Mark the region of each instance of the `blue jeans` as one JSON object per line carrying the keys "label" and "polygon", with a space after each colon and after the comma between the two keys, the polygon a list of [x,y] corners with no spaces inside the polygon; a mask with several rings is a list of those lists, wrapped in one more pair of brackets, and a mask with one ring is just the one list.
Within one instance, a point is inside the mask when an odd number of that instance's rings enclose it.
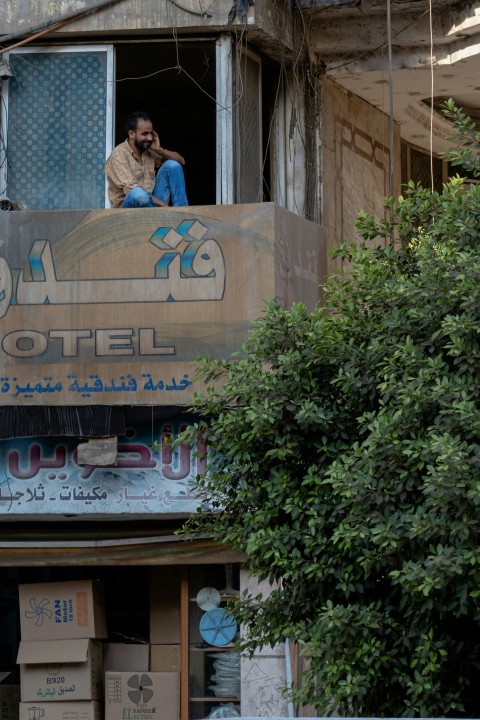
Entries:
{"label": "blue jeans", "polygon": [[152,199],[152,195],[164,202],[173,206],[188,206],[184,175],[182,165],[174,160],[165,160],[157,172],[154,190],[150,193],[140,187],[133,188],[126,196],[121,206],[123,208],[156,207]]}

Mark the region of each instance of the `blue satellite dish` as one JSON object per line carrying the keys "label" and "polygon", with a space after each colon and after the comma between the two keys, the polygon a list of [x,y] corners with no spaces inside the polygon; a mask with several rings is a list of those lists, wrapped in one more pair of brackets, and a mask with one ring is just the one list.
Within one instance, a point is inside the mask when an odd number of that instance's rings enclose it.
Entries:
{"label": "blue satellite dish", "polygon": [[205,612],[201,619],[199,626],[200,633],[203,639],[209,644],[215,646],[223,646],[229,644],[234,638],[237,632],[237,622],[234,617],[223,608],[216,608]]}

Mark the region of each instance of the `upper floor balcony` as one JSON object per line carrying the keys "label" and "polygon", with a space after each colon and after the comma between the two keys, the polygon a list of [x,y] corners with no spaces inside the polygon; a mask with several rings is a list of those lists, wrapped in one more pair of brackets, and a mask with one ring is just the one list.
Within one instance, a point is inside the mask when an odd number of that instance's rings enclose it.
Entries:
{"label": "upper floor balcony", "polygon": [[227,357],[246,339],[250,321],[261,314],[266,298],[278,298],[285,306],[300,300],[313,309],[326,268],[321,227],[271,203],[153,209],[22,211],[0,212],[0,351],[1,357],[0,404],[4,406],[160,405],[187,405],[197,387],[194,381],[195,360],[198,356]]}

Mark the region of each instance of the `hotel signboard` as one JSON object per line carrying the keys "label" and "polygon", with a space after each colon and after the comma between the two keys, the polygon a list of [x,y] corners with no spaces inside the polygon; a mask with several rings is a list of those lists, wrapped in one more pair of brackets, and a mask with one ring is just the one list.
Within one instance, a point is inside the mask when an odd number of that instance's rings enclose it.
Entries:
{"label": "hotel signboard", "polygon": [[261,314],[265,298],[279,297],[285,303],[304,300],[313,308],[320,280],[321,228],[270,204],[138,210],[7,212],[0,214],[0,405],[184,405],[193,397],[195,360],[199,356],[228,357],[245,340],[250,321]]}

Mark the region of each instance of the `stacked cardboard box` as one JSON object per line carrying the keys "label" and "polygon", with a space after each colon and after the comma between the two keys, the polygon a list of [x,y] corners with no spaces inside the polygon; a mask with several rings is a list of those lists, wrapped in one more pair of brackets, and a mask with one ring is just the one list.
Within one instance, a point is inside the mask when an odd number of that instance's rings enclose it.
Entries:
{"label": "stacked cardboard box", "polygon": [[178,566],[169,568],[153,568],[151,578],[150,617],[150,670],[160,672],[180,672],[180,575]]}
{"label": "stacked cardboard box", "polygon": [[176,644],[168,645],[152,644],[150,650],[150,670],[160,672],[180,672],[180,645]]}
{"label": "stacked cardboard box", "polygon": [[105,694],[105,720],[152,720],[152,717],[160,717],[164,720],[178,720],[180,712],[180,680],[179,667],[172,672],[154,672],[149,672],[150,644],[104,643]]}
{"label": "stacked cardboard box", "polygon": [[150,618],[150,645],[111,645],[105,648],[105,720],[151,720],[155,717],[165,720],[178,720],[180,713],[180,576],[178,568],[162,568],[152,568],[151,581]]}
{"label": "stacked cardboard box", "polygon": [[178,568],[164,568],[153,571],[150,610],[150,644],[101,642],[107,635],[104,598],[102,585],[91,580],[53,583],[38,583],[19,586],[21,640],[17,660],[20,665],[20,720],[132,720],[152,720],[153,716],[168,720],[178,720],[180,713],[180,578]]}
{"label": "stacked cardboard box", "polygon": [[105,720],[152,720],[152,718],[161,718],[161,720],[178,720],[180,704],[180,674],[176,672],[106,672],[105,677]]}
{"label": "stacked cardboard box", "polygon": [[122,672],[143,672],[149,670],[149,644],[137,643],[104,643],[103,650],[103,667],[105,672],[113,671]]}
{"label": "stacked cardboard box", "polygon": [[100,640],[107,637],[105,610],[102,585],[92,580],[81,581],[19,585],[19,594],[21,639],[17,660],[20,665],[20,720],[100,720],[103,691],[102,646]]}
{"label": "stacked cardboard box", "polygon": [[107,644],[104,649],[105,683],[105,720],[151,720],[152,716],[160,717],[164,720],[178,720],[180,713],[180,576],[178,568],[153,568],[151,576],[150,620],[150,645],[126,644]]}

